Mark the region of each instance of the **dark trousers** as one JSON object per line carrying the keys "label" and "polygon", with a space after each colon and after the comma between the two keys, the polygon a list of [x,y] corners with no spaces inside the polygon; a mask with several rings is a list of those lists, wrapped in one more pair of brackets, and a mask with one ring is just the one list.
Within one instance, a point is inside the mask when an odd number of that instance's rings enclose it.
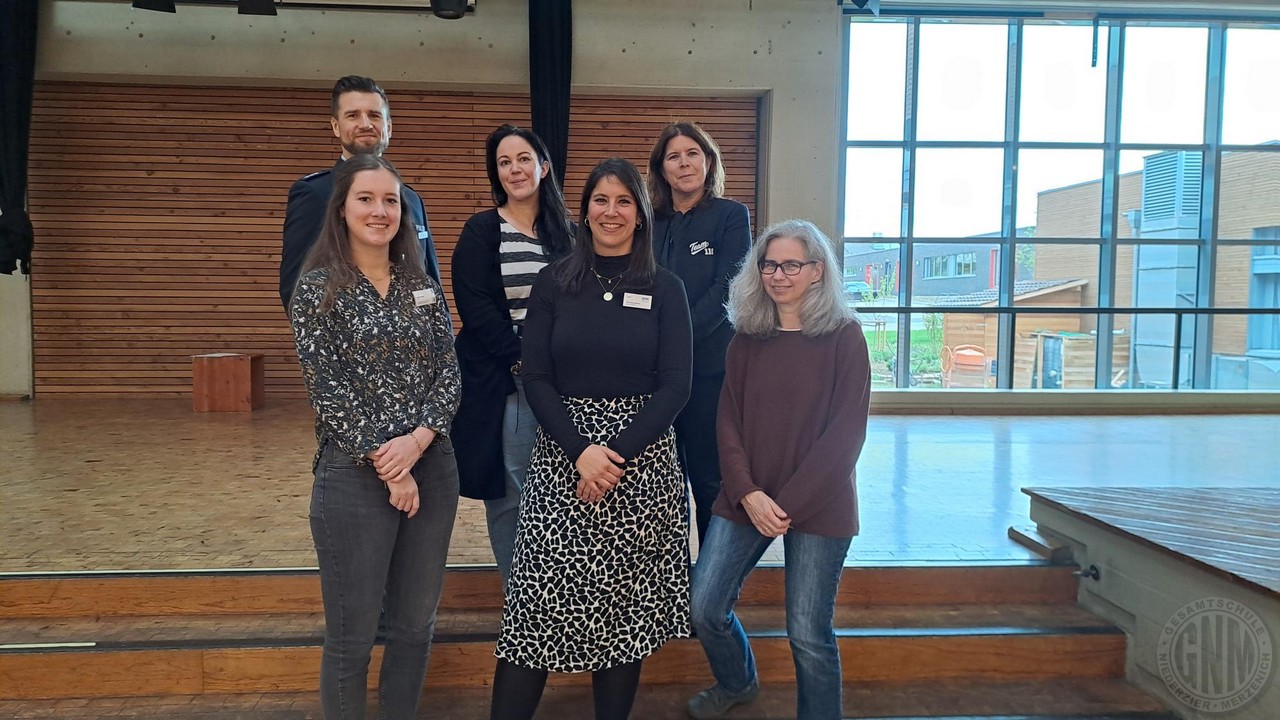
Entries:
{"label": "dark trousers", "polygon": [[717,411],[724,373],[709,375],[694,375],[689,400],[677,418],[674,425],[680,462],[692,492],[695,508],[695,521],[700,545],[705,542],[712,506],[720,490],[721,478],[716,430]]}
{"label": "dark trousers", "polygon": [[420,489],[421,509],[412,519],[389,504],[389,493],[370,464],[357,464],[329,442],[316,465],[310,515],[311,529],[317,552],[326,625],[320,677],[321,706],[325,720],[359,720],[365,717],[367,675],[381,608],[385,607],[387,637],[381,665],[379,689],[380,717],[384,720],[410,720],[415,717],[427,664],[458,497],[458,477],[450,439],[438,436],[411,472]]}

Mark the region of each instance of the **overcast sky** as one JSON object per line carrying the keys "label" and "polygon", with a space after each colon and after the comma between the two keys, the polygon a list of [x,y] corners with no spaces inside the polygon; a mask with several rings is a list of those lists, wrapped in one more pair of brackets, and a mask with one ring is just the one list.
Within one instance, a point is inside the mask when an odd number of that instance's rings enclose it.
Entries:
{"label": "overcast sky", "polygon": [[[925,23],[920,32],[918,139],[945,141],[1002,141],[1005,109],[1007,25]],[[1198,144],[1202,142],[1208,29],[1181,27],[1131,27],[1127,30],[1121,142]],[[1024,30],[1020,139],[1027,141],[1064,142],[1102,142],[1105,109],[1107,30],[1099,32],[1098,67],[1091,67],[1093,35],[1091,26],[1027,25]],[[969,236],[1000,230],[1003,152],[999,149],[922,149],[918,151],[915,230],[917,236]],[[859,140],[902,140],[906,24],[854,22],[851,36],[849,138]],[[1228,29],[1222,142],[1232,144],[1260,143],[1280,139],[1280,30],[1237,28]],[[845,236],[900,236],[902,152],[896,149],[855,148],[848,151]],[[1023,150],[1019,165],[1017,226],[1035,226],[1036,194],[1047,189],[1098,179],[1103,172],[1100,150]],[[1140,170],[1145,151],[1122,152],[1121,172]]]}

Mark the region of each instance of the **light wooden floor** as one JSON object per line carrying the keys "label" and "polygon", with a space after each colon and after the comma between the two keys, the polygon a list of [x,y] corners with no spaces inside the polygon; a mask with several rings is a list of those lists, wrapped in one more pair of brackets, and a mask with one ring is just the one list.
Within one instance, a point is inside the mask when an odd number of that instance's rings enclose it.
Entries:
{"label": "light wooden floor", "polygon": [[[79,400],[54,398],[28,403],[0,403],[0,572],[25,572],[314,566],[307,519],[313,437],[310,412],[304,401],[269,400],[266,409],[250,414],[196,414],[186,400]],[[1005,537],[1008,526],[1028,523],[1028,500],[1019,490],[1026,486],[1075,487],[1163,486],[1194,487],[1280,486],[1280,415],[1148,417],[873,417],[859,473],[863,531],[850,550],[850,563],[1007,561],[1030,557]],[[449,558],[459,564],[491,562],[481,503],[462,500]],[[774,547],[765,561],[781,559],[781,547]]]}

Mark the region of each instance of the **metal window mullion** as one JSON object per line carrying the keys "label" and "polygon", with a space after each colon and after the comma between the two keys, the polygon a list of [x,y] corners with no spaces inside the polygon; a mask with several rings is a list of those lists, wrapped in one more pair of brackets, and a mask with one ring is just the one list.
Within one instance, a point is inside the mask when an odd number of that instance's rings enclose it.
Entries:
{"label": "metal window mullion", "polygon": [[[1212,307],[1215,288],[1216,247],[1222,158],[1221,139],[1226,42],[1226,26],[1222,23],[1210,24],[1207,58],[1204,139],[1208,149],[1202,165],[1201,196],[1199,210],[1199,236],[1202,241],[1198,253],[1196,308]],[[1193,316],[1194,329],[1192,353],[1191,387],[1210,387],[1212,382],[1212,358],[1213,316]],[[1177,347],[1174,352],[1181,354],[1181,347]]]}
{"label": "metal window mullion", "polygon": [[[838,144],[839,149],[836,209],[836,219],[839,226],[832,230],[838,230],[838,235],[833,234],[832,237],[844,237],[847,224],[845,214],[847,210],[845,200],[847,192],[848,152],[850,148],[849,137],[849,114],[851,33],[854,20],[851,15],[845,22],[842,33],[842,87],[839,116],[843,122],[840,132],[841,140]],[[842,244],[839,258],[842,278],[845,270],[845,257],[844,246],[847,242],[847,237]]]}
{"label": "metal window mullion", "polygon": [[[904,307],[909,306],[912,293],[912,277],[914,217],[916,166],[916,119],[919,103],[919,84],[918,80],[919,58],[920,18],[913,18],[907,28],[907,36],[905,77],[907,85],[904,100],[903,166],[899,256],[899,306]],[[899,388],[910,387],[910,343],[911,313],[899,313],[897,323],[895,385]]]}
{"label": "metal window mullion", "polygon": [[[1119,203],[1119,147],[1123,80],[1124,22],[1109,23],[1108,30],[1107,80],[1104,140],[1104,158],[1100,234],[1102,241],[1099,251],[1099,284],[1097,306],[1104,308],[1115,308],[1115,292]],[[1097,333],[1095,345],[1095,388],[1108,390],[1111,386],[1114,316],[1110,314],[1099,314],[1096,321]]]}
{"label": "metal window mullion", "polygon": [[[1006,107],[1004,137],[1004,155],[1002,213],[997,295],[999,305],[1013,306],[1016,265],[1017,227],[1017,175],[1018,153],[1017,143],[1020,127],[1021,53],[1024,26],[1022,20],[1010,20],[1009,25],[1009,41],[1006,70]],[[1001,388],[1013,388],[1014,317],[1002,312],[997,318],[997,364],[996,387]]]}

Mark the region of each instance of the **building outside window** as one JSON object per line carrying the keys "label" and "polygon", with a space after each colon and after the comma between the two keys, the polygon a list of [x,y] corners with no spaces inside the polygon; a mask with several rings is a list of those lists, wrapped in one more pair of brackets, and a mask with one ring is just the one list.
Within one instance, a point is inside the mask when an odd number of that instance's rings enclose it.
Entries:
{"label": "building outside window", "polygon": [[[1280,245],[1258,245],[1253,247],[1251,268],[1252,272],[1249,296],[1249,306],[1253,308],[1269,308],[1280,307]],[[1247,336],[1247,354],[1270,359],[1280,359],[1280,316],[1266,316],[1258,315],[1249,317]],[[1256,239],[1280,240],[1280,226],[1256,229],[1253,234]]]}

